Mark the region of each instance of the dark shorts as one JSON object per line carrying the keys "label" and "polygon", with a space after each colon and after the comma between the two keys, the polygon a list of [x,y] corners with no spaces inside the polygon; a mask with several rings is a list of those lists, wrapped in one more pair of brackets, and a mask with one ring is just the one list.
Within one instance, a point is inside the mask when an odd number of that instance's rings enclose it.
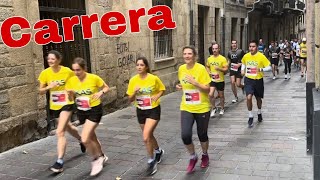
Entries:
{"label": "dark shorts", "polygon": [[245,87],[244,86],[247,97],[250,94],[256,96],[254,97],[263,98],[264,96],[264,83],[263,78],[258,80],[255,80],[245,77],[244,81]]}
{"label": "dark shorts", "polygon": [[94,107],[93,106],[90,110],[86,111],[83,111],[78,109],[77,111],[77,115],[80,122],[80,124],[84,124],[86,120],[93,121],[91,122],[99,123],[101,120],[103,113],[102,104],[99,105]]}
{"label": "dark shorts", "polygon": [[161,108],[160,105],[156,107],[155,108],[146,110],[142,110],[138,108],[136,108],[136,112],[139,124],[145,124],[147,118],[155,120],[160,121],[161,112]]}
{"label": "dark shorts", "polygon": [[279,59],[277,58],[271,58],[271,64],[277,66],[278,66],[279,62]]}
{"label": "dark shorts", "polygon": [[241,71],[234,71],[230,70],[230,76],[235,76],[237,78],[243,78],[242,74],[241,76]]}
{"label": "dark shorts", "polygon": [[302,60],[307,61],[307,57],[298,57]]}
{"label": "dark shorts", "polygon": [[224,91],[225,86],[225,82],[215,82],[211,81],[210,83],[210,87],[214,87],[218,90],[216,91]]}
{"label": "dark shorts", "polygon": [[51,110],[50,108],[50,118],[59,118],[60,114],[62,111],[73,112],[74,110],[74,104],[69,104],[64,106],[59,110]]}

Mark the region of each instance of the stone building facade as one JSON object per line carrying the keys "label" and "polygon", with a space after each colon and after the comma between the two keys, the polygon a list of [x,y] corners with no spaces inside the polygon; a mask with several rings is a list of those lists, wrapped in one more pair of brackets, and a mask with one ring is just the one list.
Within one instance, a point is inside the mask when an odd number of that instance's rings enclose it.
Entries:
{"label": "stone building facade", "polygon": [[[47,67],[45,57],[50,49],[56,49],[64,54],[63,65],[70,66],[73,58],[77,56],[82,56],[87,60],[89,71],[98,75],[110,86],[110,90],[103,99],[105,113],[111,112],[129,105],[126,95],[126,89],[130,78],[136,73],[134,60],[139,56],[145,56],[149,60],[152,71],[161,78],[167,89],[167,93],[172,92],[177,82],[177,71],[182,62],[182,48],[186,45],[195,45],[199,52],[199,62],[203,63],[209,54],[208,48],[211,44],[211,40],[217,40],[220,44],[222,40],[222,20],[226,17],[225,28],[226,32],[225,41],[229,43],[232,36],[240,42],[241,34],[240,26],[245,13],[242,5],[240,14],[229,13],[228,9],[236,10],[236,3],[226,8],[223,0],[213,2],[209,0],[182,0],[178,1],[164,0],[149,1],[145,0],[132,2],[127,0],[114,1],[110,0],[76,0],[73,4],[58,0],[0,0],[0,23],[12,16],[23,16],[33,25],[41,19],[54,19],[59,22],[62,17],[69,17],[76,15],[97,13],[99,18],[107,12],[112,11],[122,12],[128,20],[128,10],[144,7],[148,10],[155,5],[166,5],[171,7],[173,11],[173,18],[177,25],[176,29],[153,32],[149,30],[147,23],[149,17],[140,17],[141,33],[132,33],[128,30],[119,37],[108,37],[100,30],[99,23],[92,24],[93,38],[83,41],[79,27],[75,26],[75,41],[41,46],[33,42],[24,47],[15,49],[6,47],[1,40],[0,49],[0,153],[17,145],[26,143],[47,136],[48,128],[46,108],[47,98],[38,94],[38,83],[37,79],[41,71]],[[11,32],[15,38],[19,38],[23,32],[37,32],[33,29],[21,30],[14,26]],[[238,19],[231,28],[232,21],[231,16]],[[229,29],[234,29],[233,36]],[[231,46],[226,43],[225,47]]]}

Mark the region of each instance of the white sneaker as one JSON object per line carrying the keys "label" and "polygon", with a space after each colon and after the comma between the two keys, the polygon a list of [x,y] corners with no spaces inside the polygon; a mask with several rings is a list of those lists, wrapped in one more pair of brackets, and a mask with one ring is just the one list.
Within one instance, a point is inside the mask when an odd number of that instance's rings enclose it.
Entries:
{"label": "white sneaker", "polygon": [[273,80],[277,79],[275,78],[277,77],[273,76]]}
{"label": "white sneaker", "polygon": [[290,79],[291,78],[291,74],[289,74],[288,78]]}
{"label": "white sneaker", "polygon": [[104,163],[108,160],[108,157],[106,156],[102,156],[100,157],[93,161],[92,161],[91,165],[92,163],[92,169],[90,175],[91,176],[95,176],[97,175],[102,171]]}
{"label": "white sneaker", "polygon": [[214,117],[217,109],[215,108],[211,110],[211,112],[210,117]]}
{"label": "white sneaker", "polygon": [[222,115],[224,114],[224,109],[221,109],[219,114]]}
{"label": "white sneaker", "polygon": [[285,80],[287,80],[287,75],[285,75]]}
{"label": "white sneaker", "polygon": [[238,97],[235,98],[237,99],[233,99],[232,102],[233,103],[237,103],[238,101]]}

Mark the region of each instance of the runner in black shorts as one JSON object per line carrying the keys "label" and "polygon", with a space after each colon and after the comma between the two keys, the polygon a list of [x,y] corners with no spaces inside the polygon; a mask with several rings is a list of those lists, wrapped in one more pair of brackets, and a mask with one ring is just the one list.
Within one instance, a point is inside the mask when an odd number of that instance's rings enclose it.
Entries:
{"label": "runner in black shorts", "polygon": [[93,157],[93,161],[91,163],[92,167],[91,171],[90,176],[95,176],[101,172],[103,168],[104,164],[109,158],[103,153],[100,142],[97,138],[95,131],[99,124],[103,115],[103,111],[101,102],[101,98],[109,89],[108,85],[98,76],[90,73],[86,73],[86,63],[84,59],[79,57],[74,59],[72,66],[73,71],[74,71],[76,76],[70,78],[67,83],[66,88],[70,97],[74,99],[77,105],[78,113],[78,117],[82,124],[84,122],[83,126],[81,138],[91,156]]}
{"label": "runner in black shorts", "polygon": [[[159,78],[151,73],[148,61],[145,57],[139,57],[136,62],[136,67],[138,74],[132,77],[129,82],[127,93],[130,101],[135,103],[138,121],[143,134],[143,139],[147,150],[148,156],[148,165],[147,174],[151,175],[157,172],[157,164],[160,163],[164,152],[159,146],[157,141],[153,134],[160,120],[161,109],[160,106],[160,98],[163,94],[165,90],[165,86]],[[153,155],[155,151],[155,156]]]}
{"label": "runner in black shorts", "polygon": [[278,68],[279,62],[280,48],[274,45],[276,44],[272,41],[271,44],[271,48],[269,50],[269,55],[271,58],[272,71],[273,75],[273,78],[275,81],[276,77],[276,72],[277,70],[277,75],[279,75],[279,70]]}
{"label": "runner in black shorts", "polygon": [[210,116],[214,117],[216,112],[215,99],[213,96],[215,91],[217,90],[220,98],[220,104],[221,108],[220,111],[220,115],[224,115],[224,103],[225,99],[224,94],[225,81],[224,80],[225,76],[225,72],[229,71],[228,70],[228,63],[225,57],[221,55],[220,54],[220,48],[219,44],[215,44],[212,46],[213,54],[207,60],[206,66],[207,72],[211,75],[212,81],[210,84],[210,88],[209,97],[211,97],[212,110]]}
{"label": "runner in black shorts", "polygon": [[231,46],[232,49],[228,52],[228,56],[229,62],[230,72],[231,88],[236,99],[232,100],[232,103],[234,103],[238,102],[237,89],[236,87],[241,88],[244,93],[244,85],[241,84],[242,75],[241,74],[241,60],[245,53],[244,52],[242,49],[238,49],[236,40],[233,40]]}
{"label": "runner in black shorts", "polygon": [[241,71],[244,76],[245,74],[245,90],[247,97],[247,106],[249,113],[249,118],[248,122],[249,128],[253,127],[252,101],[252,96],[254,95],[256,97],[258,109],[258,121],[262,123],[262,115],[261,111],[262,103],[262,99],[264,95],[263,72],[271,70],[270,62],[269,61],[262,53],[258,52],[257,48],[257,44],[259,44],[255,41],[251,41],[249,47],[250,53],[248,53],[243,57],[242,62],[242,66]]}
{"label": "runner in black shorts", "polygon": [[53,50],[48,53],[47,59],[49,67],[41,72],[39,76],[40,88],[40,94],[44,94],[49,90],[50,100],[50,109],[49,113],[50,119],[53,118],[57,119],[58,126],[56,130],[57,140],[57,153],[58,157],[56,162],[50,167],[50,170],[56,173],[59,173],[63,171],[64,162],[63,160],[66,150],[67,140],[65,136],[65,130],[78,140],[80,144],[81,150],[84,153],[86,150],[85,146],[81,142],[81,138],[76,127],[70,123],[70,119],[73,113],[73,109],[74,101],[68,101],[67,93],[65,90],[65,86],[67,81],[75,75],[68,67],[61,66],[62,56],[58,51]]}

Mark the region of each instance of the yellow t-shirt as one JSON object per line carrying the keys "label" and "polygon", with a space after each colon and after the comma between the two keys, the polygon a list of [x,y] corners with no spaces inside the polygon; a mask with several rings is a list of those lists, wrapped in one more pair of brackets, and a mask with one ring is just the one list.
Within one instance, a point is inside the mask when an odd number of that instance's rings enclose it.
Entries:
{"label": "yellow t-shirt", "polygon": [[151,97],[157,94],[161,91],[165,91],[165,87],[161,80],[156,76],[148,73],[147,77],[145,79],[141,79],[139,75],[139,74],[132,77],[129,82],[127,93],[130,96],[134,94],[134,90],[137,86],[141,89],[139,91],[136,95],[136,99],[134,103],[137,108],[145,110],[148,109],[152,109],[160,105],[160,98],[156,101],[152,101]]}
{"label": "yellow t-shirt", "polygon": [[101,99],[93,100],[92,97],[95,93],[99,92],[99,88],[103,87],[105,83],[100,77],[94,74],[88,73],[86,73],[86,76],[83,82],[80,81],[78,77],[74,76],[75,77],[70,78],[66,85],[66,89],[75,91],[77,108],[80,110],[86,111],[91,109],[93,107],[97,106],[101,104]]}
{"label": "yellow t-shirt", "polygon": [[306,44],[302,43],[300,45],[300,57],[306,58],[307,56],[307,48]]}
{"label": "yellow t-shirt", "polygon": [[209,100],[208,93],[201,91],[193,85],[187,82],[186,79],[186,75],[190,75],[194,77],[195,80],[199,83],[203,85],[208,85],[211,81],[211,79],[204,66],[198,63],[195,63],[194,67],[191,69],[187,69],[187,68],[186,64],[183,65],[179,67],[178,73],[178,77],[183,90],[182,101],[181,100],[180,110],[182,111],[186,111],[192,113],[205,113],[209,111],[210,111],[211,105],[210,101]]}
{"label": "yellow t-shirt", "polygon": [[265,55],[259,52],[258,51],[255,55],[251,55],[251,53],[247,53],[242,59],[242,64],[246,66],[245,72],[245,76],[248,78],[256,80],[261,79],[263,78],[264,74],[263,72],[258,72],[258,69],[270,66],[270,62],[269,61],[265,56]]}
{"label": "yellow t-shirt", "polygon": [[224,82],[224,72],[219,71],[215,70],[215,66],[222,68],[226,66],[228,66],[228,62],[226,58],[224,56],[220,55],[218,57],[214,57],[212,54],[207,60],[206,66],[210,68],[211,74],[211,78],[213,82]]}
{"label": "yellow t-shirt", "polygon": [[69,101],[69,99],[65,90],[65,86],[67,81],[73,76],[74,76],[74,72],[70,69],[67,67],[61,66],[61,68],[58,73],[53,72],[52,68],[50,67],[46,69],[41,72],[38,79],[40,83],[44,85],[48,85],[52,82],[58,82],[60,86],[50,89],[50,109],[53,110],[59,110],[65,105],[70,104],[74,104],[74,101]]}

